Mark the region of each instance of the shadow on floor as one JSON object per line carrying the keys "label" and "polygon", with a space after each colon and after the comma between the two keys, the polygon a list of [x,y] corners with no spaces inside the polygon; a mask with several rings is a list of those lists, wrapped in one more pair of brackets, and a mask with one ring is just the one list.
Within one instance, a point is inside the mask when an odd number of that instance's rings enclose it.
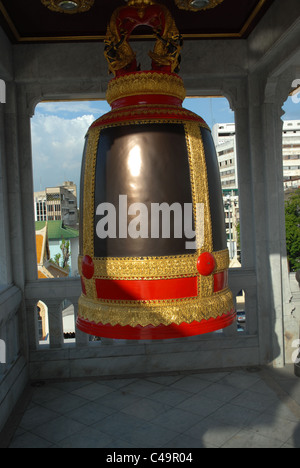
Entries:
{"label": "shadow on floor", "polygon": [[185,374],[156,375],[125,378],[97,379],[61,381],[33,382],[24,395],[0,437],[0,446],[6,448],[49,448],[53,447],[74,448],[187,448],[300,448],[300,379],[295,376],[291,365],[279,370],[267,368],[245,368]]}

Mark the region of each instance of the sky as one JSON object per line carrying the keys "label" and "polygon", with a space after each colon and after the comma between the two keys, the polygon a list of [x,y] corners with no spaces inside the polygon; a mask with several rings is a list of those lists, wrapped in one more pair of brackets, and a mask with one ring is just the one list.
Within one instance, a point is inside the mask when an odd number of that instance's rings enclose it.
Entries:
{"label": "sky", "polygon": [[[31,121],[32,136],[33,169],[34,191],[40,191],[46,188],[62,185],[65,180],[73,181],[79,187],[81,164],[85,135],[90,125],[98,118],[110,110],[110,107],[106,101],[74,101],[72,102],[43,102],[37,105],[34,116]],[[191,110],[201,116],[211,128],[215,123],[234,123],[234,113],[231,109],[226,98],[189,98],[184,101],[184,107]],[[285,113],[282,120],[289,120],[300,119],[300,104],[289,98],[284,106]]]}

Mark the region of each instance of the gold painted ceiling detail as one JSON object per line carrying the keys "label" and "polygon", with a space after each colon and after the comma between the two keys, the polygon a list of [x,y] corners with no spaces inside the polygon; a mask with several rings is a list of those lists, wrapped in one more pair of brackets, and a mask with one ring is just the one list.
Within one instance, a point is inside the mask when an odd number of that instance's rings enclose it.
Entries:
{"label": "gold painted ceiling detail", "polygon": [[41,0],[43,5],[44,5],[54,12],[66,13],[69,14],[88,12],[94,3],[94,0]]}
{"label": "gold painted ceiling detail", "polygon": [[192,11],[196,11],[205,10],[209,9],[214,8],[223,2],[225,0],[175,0],[176,5],[181,9]]}

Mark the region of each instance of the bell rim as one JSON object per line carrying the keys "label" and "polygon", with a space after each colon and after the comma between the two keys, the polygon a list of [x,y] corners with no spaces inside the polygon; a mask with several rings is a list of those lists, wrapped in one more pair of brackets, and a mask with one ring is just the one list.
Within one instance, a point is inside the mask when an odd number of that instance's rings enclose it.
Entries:
{"label": "bell rim", "polygon": [[168,325],[161,324],[156,326],[150,324],[146,326],[132,326],[128,325],[122,326],[118,324],[116,325],[97,323],[87,320],[82,317],[78,316],[76,326],[81,332],[104,338],[136,340],[154,340],[176,338],[181,338],[191,336],[197,336],[227,328],[233,324],[236,320],[236,312],[234,308],[216,318],[204,319],[200,321],[194,321],[190,323],[183,322],[180,324],[172,323]]}

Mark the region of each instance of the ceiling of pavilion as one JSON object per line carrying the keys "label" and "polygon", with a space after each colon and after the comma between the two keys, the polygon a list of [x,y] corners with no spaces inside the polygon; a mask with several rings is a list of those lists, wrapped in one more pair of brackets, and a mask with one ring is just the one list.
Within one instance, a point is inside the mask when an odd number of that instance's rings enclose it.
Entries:
{"label": "ceiling of pavilion", "polygon": [[[14,43],[27,42],[35,43],[42,42],[49,42],[103,40],[106,32],[107,23],[116,7],[126,4],[124,0],[96,0],[90,11],[71,15],[51,11],[42,4],[40,0],[0,0],[0,24]],[[246,38],[255,27],[274,0],[225,0],[218,6],[209,10],[196,12],[181,10],[176,6],[174,0],[158,0],[158,2],[167,6],[176,20],[177,26],[185,39],[194,38],[200,39],[205,38]],[[140,27],[136,33],[136,38],[149,38],[147,29]]]}

